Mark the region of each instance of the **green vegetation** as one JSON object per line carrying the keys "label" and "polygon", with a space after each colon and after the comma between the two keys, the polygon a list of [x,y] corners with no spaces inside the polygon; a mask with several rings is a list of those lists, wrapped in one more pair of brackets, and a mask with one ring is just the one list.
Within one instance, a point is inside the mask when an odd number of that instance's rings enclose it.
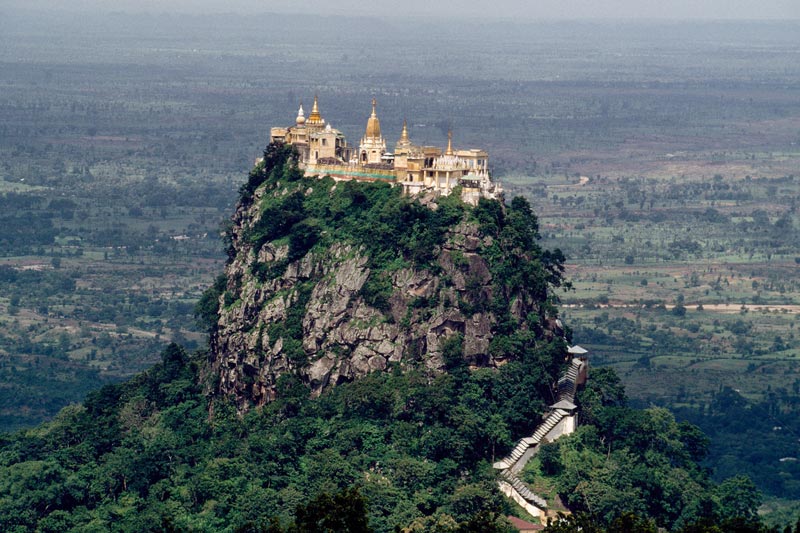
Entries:
{"label": "green vegetation", "polygon": [[533,486],[553,487],[562,502],[577,514],[551,524],[546,530],[555,533],[585,531],[600,533],[622,531],[637,533],[655,533],[658,527],[683,533],[737,531],[754,533],[783,530],[775,526],[771,528],[763,524],[757,512],[762,499],[754,483],[745,475],[732,475],[715,486],[709,479],[707,470],[698,464],[708,453],[709,439],[694,425],[677,421],[665,408],[638,410],[628,408],[619,380],[611,369],[596,369],[587,387],[578,396],[585,422],[576,432],[542,448],[535,461],[530,461],[523,474]]}
{"label": "green vegetation", "polygon": [[446,231],[463,217],[465,209],[457,196],[440,199],[436,211],[402,195],[401,189],[385,183],[334,182],[331,178],[300,182],[303,173],[296,168],[296,157],[291,146],[270,144],[265,150],[264,161],[251,172],[248,182],[241,190],[241,201],[244,205],[252,201],[252,192],[259,187],[264,186],[263,196],[259,202],[260,218],[244,237],[258,249],[266,242],[288,237],[289,255],[287,262],[301,257],[315,247],[326,249],[336,242],[350,242],[364,249],[376,278],[394,261],[407,261],[423,267],[432,267],[437,245],[443,242]]}
{"label": "green vegetation", "polygon": [[230,531],[274,516],[288,526],[297,505],[319,494],[332,494],[357,485],[368,504],[370,526],[377,531],[391,531],[395,525],[406,526],[427,516],[451,516],[456,523],[473,520],[478,513],[503,511],[505,504],[496,492],[491,464],[494,450],[506,449],[538,419],[528,399],[541,396],[554,376],[543,373],[542,367],[561,353],[558,345],[545,346],[497,372],[485,371],[440,376],[433,380],[418,371],[377,373],[355,383],[343,385],[315,400],[308,399],[307,389],[290,376],[283,377],[277,401],[240,419],[225,402],[215,402],[213,415],[208,419],[208,403],[197,380],[204,354],[193,359],[174,344],[162,353],[162,363],[128,383],[107,386],[88,397],[85,406],[67,408],[51,423],[4,438],[0,450],[0,525],[4,531],[86,531],[90,529],[121,531],[157,531],[169,525],[179,531]]}
{"label": "green vegetation", "polygon": [[[667,410],[659,408],[636,410],[626,407],[617,376],[607,369],[595,370],[591,383],[578,397],[585,423],[574,433],[551,444],[539,462],[539,472],[528,471],[527,475],[554,477],[552,483],[562,500],[570,509],[588,514],[601,524],[610,524],[627,512],[650,518],[659,526],[675,531],[704,519],[718,522],[729,517],[740,517],[757,522],[755,511],[759,503],[758,491],[747,477],[739,480],[748,490],[742,489],[742,497],[732,503],[726,503],[727,481],[714,488],[698,463],[707,453],[708,439],[694,426],[684,423],[679,424]],[[734,509],[730,505],[742,505]]]}
{"label": "green vegetation", "polygon": [[[374,373],[357,382],[343,384],[315,399],[309,399],[307,389],[290,374],[282,377],[277,401],[240,417],[227,402],[215,401],[212,413],[199,381],[206,354],[191,356],[174,344],[163,351],[161,363],[127,383],[106,386],[88,397],[85,405],[65,408],[53,422],[0,439],[0,526],[5,531],[305,531],[308,523],[328,523],[331,531],[430,531],[436,523],[442,532],[509,531],[501,517],[511,509],[497,491],[491,462],[531,430],[537,417],[530,398],[540,398],[554,376],[542,372],[543,365],[558,357],[563,347],[551,344],[497,370],[459,371],[460,340],[447,343],[451,372],[432,379],[419,371]],[[538,458],[533,484],[550,481],[571,508],[589,517],[599,533],[638,514],[640,524],[658,524],[672,531],[721,531],[714,524],[742,523],[742,531],[765,531],[754,512],[760,499],[753,483],[740,475],[715,486],[695,461],[703,457],[709,441],[692,425],[677,422],[663,408],[637,412],[624,406],[624,392],[612,370],[598,370],[591,386],[579,396],[588,422],[574,435],[560,439]],[[563,524],[550,531],[576,531]]]}
{"label": "green vegetation", "polygon": [[797,394],[785,396],[780,392],[770,392],[764,401],[756,402],[743,397],[734,390],[726,387],[714,394],[706,409],[675,408],[676,415],[702,427],[711,440],[708,463],[714,467],[714,478],[720,480],[739,474],[744,474],[750,477],[766,495],[796,501],[800,500],[800,458],[798,452],[798,439],[800,435],[800,426],[796,417],[787,417],[786,413],[796,412]]}
{"label": "green vegetation", "polygon": [[[625,513],[607,526],[598,523],[588,515],[583,514],[560,516],[558,520],[553,520],[544,531],[549,533],[658,533],[659,530],[652,521],[632,513]],[[745,519],[735,518],[728,518],[715,523],[709,520],[690,525],[682,529],[680,533],[800,533],[800,521],[793,527],[789,525],[782,529],[766,527]]]}

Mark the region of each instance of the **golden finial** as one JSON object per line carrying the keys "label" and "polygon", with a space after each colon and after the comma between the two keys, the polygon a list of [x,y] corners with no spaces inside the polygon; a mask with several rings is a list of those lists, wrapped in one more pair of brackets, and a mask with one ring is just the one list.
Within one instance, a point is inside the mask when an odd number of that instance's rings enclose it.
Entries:
{"label": "golden finial", "polygon": [[454,153],[452,147],[452,132],[451,128],[448,132],[448,144],[447,149],[445,153],[445,155],[452,156]]}
{"label": "golden finial", "polygon": [[318,102],[318,98],[315,93],[314,101],[311,113],[308,118],[308,122],[313,124],[317,124],[322,123],[322,119],[321,115],[319,111]]}
{"label": "golden finial", "polygon": [[365,136],[366,138],[381,139],[381,134],[380,123],[376,113],[376,106],[377,102],[375,98],[373,98],[372,103],[372,111],[371,115],[368,120],[367,125]]}
{"label": "golden finial", "polygon": [[404,119],[403,124],[400,140],[399,142],[402,144],[407,144],[410,142],[408,132],[406,119]]}

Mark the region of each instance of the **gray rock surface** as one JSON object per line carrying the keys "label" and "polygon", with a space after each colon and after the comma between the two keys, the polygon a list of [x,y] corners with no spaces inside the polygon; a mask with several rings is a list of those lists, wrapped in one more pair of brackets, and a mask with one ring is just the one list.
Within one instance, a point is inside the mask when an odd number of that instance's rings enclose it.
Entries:
{"label": "gray rock surface", "polygon": [[[217,393],[234,396],[241,411],[275,399],[277,378],[288,371],[299,375],[315,396],[336,383],[357,379],[371,372],[384,371],[391,365],[422,367],[434,373],[443,371],[442,342],[455,333],[463,334],[464,356],[471,366],[495,367],[503,363],[490,354],[490,344],[497,319],[484,305],[481,312],[472,312],[464,302],[491,302],[495,285],[489,266],[479,252],[491,241],[481,237],[476,224],[463,222],[451,229],[443,246],[437,252],[437,270],[402,268],[391,273],[392,292],[388,309],[382,311],[367,304],[360,293],[370,274],[368,258],[363,250],[350,243],[341,242],[326,250],[312,252],[289,264],[279,277],[262,282],[253,274],[251,266],[254,262],[270,265],[288,258],[288,246],[267,242],[258,251],[243,237],[259,216],[259,190],[252,205],[238,208],[233,218],[232,239],[234,254],[226,268],[227,291],[236,298],[228,307],[221,302],[218,327],[211,339],[211,372],[218,377]],[[293,306],[300,305],[304,289],[306,302],[302,310],[302,340],[299,344],[305,359],[290,356],[293,348],[297,354],[298,340],[270,337],[270,330],[287,319]],[[519,297],[510,307],[517,319],[539,310]],[[416,305],[423,297],[425,305]]]}

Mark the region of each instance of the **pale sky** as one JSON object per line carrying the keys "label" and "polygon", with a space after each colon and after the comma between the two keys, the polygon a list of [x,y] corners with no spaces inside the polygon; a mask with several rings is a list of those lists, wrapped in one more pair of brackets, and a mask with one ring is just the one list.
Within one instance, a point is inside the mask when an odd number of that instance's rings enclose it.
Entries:
{"label": "pale sky", "polygon": [[800,20],[800,0],[371,0],[303,0],[295,2],[268,0],[0,0],[0,7],[77,11],[89,10],[102,12],[106,11],[192,13],[232,13],[251,14],[268,12],[363,16],[382,16],[397,15],[405,17],[433,16],[438,17],[502,18],[518,20],[567,19],[758,19]]}

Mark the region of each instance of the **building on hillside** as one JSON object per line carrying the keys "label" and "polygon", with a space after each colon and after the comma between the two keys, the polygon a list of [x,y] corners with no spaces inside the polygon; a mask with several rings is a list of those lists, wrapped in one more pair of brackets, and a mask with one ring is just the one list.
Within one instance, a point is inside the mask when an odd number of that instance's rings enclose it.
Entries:
{"label": "building on hillside", "polygon": [[385,181],[402,186],[405,193],[414,195],[430,193],[447,197],[458,187],[465,202],[475,205],[480,198],[498,199],[502,197],[502,186],[492,180],[489,170],[487,152],[480,149],[453,150],[451,131],[448,135],[448,144],[446,150],[433,146],[419,146],[411,143],[406,120],[394,151],[389,153],[376,110],[377,102],[373,98],[371,114],[367,120],[365,132],[357,147],[348,145],[344,134],[325,121],[320,112],[316,96],[311,111],[307,119],[301,103],[294,125],[289,127],[272,127],[270,133],[271,142],[289,143],[296,147],[300,155],[300,165],[307,175],[328,176],[338,180]]}
{"label": "building on hillside", "polygon": [[521,533],[528,533],[541,531],[545,529],[545,526],[537,524],[524,520],[518,518],[513,516],[506,516],[511,525],[515,528]]}

